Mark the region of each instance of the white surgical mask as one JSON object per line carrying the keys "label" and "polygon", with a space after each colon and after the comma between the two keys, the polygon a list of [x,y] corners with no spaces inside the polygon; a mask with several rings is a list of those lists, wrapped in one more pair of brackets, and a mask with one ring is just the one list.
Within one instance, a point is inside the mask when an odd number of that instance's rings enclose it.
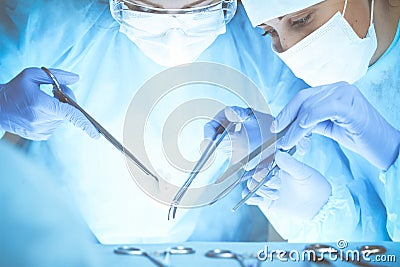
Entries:
{"label": "white surgical mask", "polygon": [[367,34],[365,38],[360,38],[344,17],[345,11],[347,4],[346,0],[343,15],[338,12],[327,22],[318,29],[306,37],[298,43],[286,51],[281,53],[277,53],[280,58],[284,61],[297,77],[302,79],[311,86],[317,86],[342,81],[353,83],[359,80],[367,72],[370,61],[377,48],[377,39],[373,21],[373,16],[374,0],[372,0],[370,26]]}
{"label": "white surgical mask", "polygon": [[126,1],[110,0],[110,5],[113,16],[121,25],[119,30],[124,34],[141,49],[142,52],[155,62],[163,66],[172,66],[180,64],[193,62],[212,44],[219,35],[226,32],[226,25],[232,17],[236,9],[236,0],[223,1],[204,7],[188,9],[172,10],[153,8],[143,8],[147,10],[133,10],[124,5]]}

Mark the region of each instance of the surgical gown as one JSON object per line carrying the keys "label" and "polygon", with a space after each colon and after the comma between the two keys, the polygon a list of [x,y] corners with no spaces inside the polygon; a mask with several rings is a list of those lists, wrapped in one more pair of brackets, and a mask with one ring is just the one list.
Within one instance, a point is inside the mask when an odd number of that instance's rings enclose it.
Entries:
{"label": "surgical gown", "polygon": [[[44,66],[71,71],[80,74],[80,81],[72,87],[80,104],[120,140],[122,140],[125,113],[135,93],[145,81],[163,69],[145,56],[126,36],[119,32],[119,26],[111,17],[107,1],[22,1],[6,1],[1,2],[0,83],[6,83],[24,68],[31,66]],[[265,233],[265,224],[258,219],[258,214],[248,207],[241,208],[238,213],[231,213],[230,208],[242,197],[239,187],[227,197],[210,207],[180,211],[178,218],[167,222],[168,207],[156,202],[139,189],[129,174],[123,156],[104,139],[93,140],[69,124],[65,125],[46,142],[28,142],[25,148],[34,160],[41,161],[51,168],[58,183],[69,191],[91,230],[101,243],[178,242],[190,239],[195,240],[234,241],[253,234],[250,230],[259,229],[258,235]],[[304,160],[323,174],[335,185],[329,204],[311,221],[303,222],[292,221],[287,218],[276,218],[264,211],[265,215],[274,225],[283,237],[292,241],[325,240],[335,241],[340,237],[347,237],[351,240],[377,240],[386,238],[381,226],[385,221],[385,213],[378,198],[365,180],[353,177],[346,158],[335,142],[322,137],[313,139],[313,147]],[[201,56],[199,60],[221,63],[241,71],[249,76],[263,92],[274,115],[300,90],[307,87],[303,82],[295,78],[288,68],[270,50],[270,39],[262,37],[260,33],[252,28],[245,15],[244,9],[240,6],[238,12],[227,28],[226,34],[222,35]],[[158,128],[157,119],[152,124]],[[233,100],[227,105],[236,105]],[[222,97],[216,94],[208,97]]]}
{"label": "surgical gown", "polygon": [[[367,74],[359,81],[356,84],[368,100],[387,121],[394,127],[399,130],[400,128],[400,106],[398,101],[400,93],[400,23],[399,23],[396,34],[392,43],[380,59],[369,68]],[[347,153],[354,167],[355,171],[358,175],[366,177],[371,180],[377,190],[380,194],[380,197],[385,204],[387,212],[387,228],[389,235],[393,241],[400,241],[400,186],[399,159],[386,171],[380,171],[362,158],[349,151]]]}

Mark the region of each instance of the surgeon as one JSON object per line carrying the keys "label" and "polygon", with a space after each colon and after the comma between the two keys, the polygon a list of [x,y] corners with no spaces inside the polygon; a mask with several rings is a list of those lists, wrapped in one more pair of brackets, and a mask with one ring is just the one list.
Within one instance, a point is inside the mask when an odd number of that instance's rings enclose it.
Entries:
{"label": "surgeon", "polygon": [[[24,148],[33,160],[40,161],[51,169],[53,176],[63,187],[68,189],[87,223],[99,242],[104,243],[178,242],[186,240],[192,236],[210,240],[243,240],[251,234],[247,229],[254,229],[258,227],[240,228],[243,223],[257,225],[257,219],[248,222],[248,217],[252,216],[250,210],[243,210],[241,215],[232,215],[226,207],[234,198],[222,200],[213,207],[201,210],[216,216],[202,216],[199,221],[200,210],[182,211],[177,219],[167,222],[167,207],[150,198],[133,182],[122,155],[103,138],[97,139],[99,134],[80,112],[59,102],[51,96],[51,82],[41,70],[31,66],[42,66],[51,67],[66,92],[77,99],[78,103],[120,140],[122,141],[125,113],[135,93],[145,81],[168,66],[191,61],[195,59],[220,63],[255,75],[262,64],[262,58],[274,57],[260,35],[253,31],[241,7],[236,16],[227,26],[236,9],[236,1],[155,1],[113,1],[107,2],[87,0],[50,2],[38,0],[27,3],[16,1],[1,1],[0,58],[2,69],[0,73],[0,128],[33,140],[46,140],[46,142],[25,142]],[[276,64],[280,77],[287,77],[289,82],[284,86],[295,88],[303,86],[281,62]],[[147,124],[153,127],[161,127],[157,118]],[[280,88],[279,79],[273,78],[271,87]],[[241,55],[240,51],[250,46],[252,52]],[[77,128],[60,122],[68,120]],[[240,41],[235,39],[234,35],[241,35]],[[210,222],[217,226],[210,229]],[[174,99],[179,105],[179,98]],[[85,131],[91,138],[81,132]]]}
{"label": "surgeon", "polygon": [[[378,195],[385,208],[387,215],[386,229],[391,239],[396,241],[400,239],[399,202],[398,192],[400,187],[398,168],[398,157],[400,141],[400,134],[398,130],[400,126],[398,98],[400,82],[400,54],[399,35],[400,1],[313,0],[307,1],[266,1],[244,0],[243,3],[253,26],[259,26],[273,43],[272,49],[296,75],[312,87],[298,93],[279,114],[271,127],[271,131],[279,132],[287,128],[286,134],[278,143],[278,149],[287,150],[295,146],[302,147],[314,132],[312,139],[318,139],[317,135],[328,137],[338,142],[345,155],[344,161],[348,164],[355,181],[347,184],[345,190],[339,194],[334,193],[340,174],[329,179],[333,190],[327,202],[319,207],[309,206],[306,211],[313,216],[306,218],[314,225],[320,225],[319,230],[316,226],[313,231],[328,235],[330,230],[325,228],[326,233],[322,233],[324,227],[330,219],[342,216],[341,226],[350,228],[357,224],[362,228],[361,236],[365,237],[367,232],[380,232],[382,218],[379,206],[367,205],[369,197]],[[301,188],[301,183],[305,183],[315,189],[314,197],[307,196],[310,200],[327,199],[329,191],[320,191],[320,183],[324,184],[320,173],[285,153],[278,151],[276,155],[276,161],[281,170],[278,175],[258,192],[258,196],[254,197],[252,203],[258,204],[267,217],[273,217],[277,214],[289,215],[275,206],[291,207],[296,198],[284,197],[289,189],[284,187],[284,183],[291,185],[295,190]],[[343,206],[359,206],[360,210],[347,220],[347,216],[339,206],[331,206],[336,195],[341,197]],[[262,162],[251,176],[246,193],[264,176],[262,172],[265,167]],[[328,156],[313,159],[314,164]],[[385,238],[383,234],[374,235],[376,239]],[[322,146],[314,149],[326,150]]]}
{"label": "surgeon", "polygon": [[[365,176],[371,182],[385,204],[387,212],[387,227],[390,237],[396,241],[400,240],[399,199],[397,194],[400,184],[397,171],[400,137],[399,105],[395,99],[399,97],[400,75],[400,27],[399,23],[400,13],[400,0],[376,1],[333,1],[327,0],[287,12],[286,10],[278,16],[269,14],[264,17],[250,4],[246,10],[254,25],[260,23],[266,32],[271,34],[276,52],[297,76],[316,88],[311,88],[298,94],[282,111],[275,121],[275,131],[279,132],[289,125],[289,130],[280,144],[282,148],[286,149],[298,143],[301,138],[312,132],[332,138],[342,145],[356,176]],[[289,26],[290,21],[296,25]],[[290,31],[297,34],[289,34]]]}

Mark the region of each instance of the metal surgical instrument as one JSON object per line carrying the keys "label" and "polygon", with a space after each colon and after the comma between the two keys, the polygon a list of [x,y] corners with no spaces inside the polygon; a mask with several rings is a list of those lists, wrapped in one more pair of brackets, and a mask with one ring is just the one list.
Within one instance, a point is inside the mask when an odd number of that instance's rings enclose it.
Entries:
{"label": "metal surgical instrument", "polygon": [[[318,257],[315,261],[317,262],[330,263],[329,260],[324,256],[331,253],[331,254],[336,256],[340,256],[339,250],[332,246],[323,244],[312,244],[305,247],[304,251],[311,251],[315,252],[316,256]],[[366,256],[375,255],[380,255],[385,254],[387,250],[384,246],[376,245],[365,245],[356,250]],[[369,263],[359,260],[353,259],[355,258],[346,257],[344,260],[358,266],[362,266],[369,267],[376,266]]]}
{"label": "metal surgical instrument", "polygon": [[159,256],[164,256],[164,262],[167,264],[171,263],[170,262],[170,256],[173,255],[183,255],[194,254],[195,252],[195,250],[193,248],[189,247],[180,246],[177,246],[169,248],[167,250],[163,251],[158,251],[153,254]]}
{"label": "metal surgical instrument", "polygon": [[151,256],[145,251],[138,248],[127,246],[121,246],[123,247],[119,247],[114,250],[114,253],[122,255],[131,255],[142,256],[146,257],[157,266],[160,267],[168,267],[168,265],[162,262]]}
{"label": "metal surgical instrument", "polygon": [[[239,208],[259,190],[271,177],[271,176],[276,175],[276,174],[279,169],[275,161],[275,159],[273,159],[273,161],[269,164],[268,168],[268,172],[266,176],[260,181],[254,189],[250,190],[246,196],[235,205],[236,206],[232,208],[232,211],[236,211]],[[288,151],[287,152],[291,155],[293,155],[295,153],[296,149],[296,147],[294,147]]]}
{"label": "metal surgical instrument", "polygon": [[168,248],[167,250],[163,251],[158,251],[154,253],[157,255],[164,255],[168,254],[173,255],[177,255],[194,254],[196,250],[190,247],[179,246],[175,246],[175,247]]}
{"label": "metal surgical instrument", "polygon": [[231,259],[237,260],[241,267],[246,267],[246,266],[244,262],[244,257],[241,255],[233,252],[229,250],[214,249],[207,252],[206,252],[205,256],[211,258]]}
{"label": "metal surgical instrument", "polygon": [[180,203],[185,194],[189,188],[193,181],[201,170],[211,157],[219,145],[225,137],[237,124],[242,123],[246,120],[253,115],[253,112],[250,108],[249,111],[245,118],[240,119],[238,116],[235,116],[236,120],[234,122],[230,121],[226,127],[222,126],[218,127],[216,131],[213,136],[212,141],[208,145],[198,161],[191,172],[189,176],[182,186],[175,195],[169,209],[168,216],[169,221],[171,214],[172,210],[172,219],[174,219],[176,214],[177,207]]}
{"label": "metal surgical instrument", "polygon": [[70,97],[62,91],[60,84],[57,79],[49,69],[42,67],[41,69],[50,77],[53,82],[53,93],[56,98],[60,101],[68,104],[74,107],[80,111],[94,126],[98,131],[101,134],[116,148],[132,161],[135,164],[147,175],[152,176],[158,183],[159,179],[141,163],[131,152],[114,137],[92,117],[81,107]]}
{"label": "metal surgical instrument", "polygon": [[[162,262],[153,257],[143,250],[139,248],[132,247],[128,246],[122,246],[122,247],[115,248],[114,253],[122,255],[131,255],[144,256],[146,257],[155,264],[159,267],[167,267],[170,265],[166,262]],[[169,248],[165,251],[153,253],[156,255],[166,255],[164,256],[171,255],[181,255],[194,254],[195,250],[190,247],[177,246]]]}

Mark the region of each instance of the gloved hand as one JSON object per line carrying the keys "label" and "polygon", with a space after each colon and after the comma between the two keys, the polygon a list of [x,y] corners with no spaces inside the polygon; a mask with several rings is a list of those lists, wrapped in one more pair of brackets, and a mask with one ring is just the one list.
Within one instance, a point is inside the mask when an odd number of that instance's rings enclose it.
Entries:
{"label": "gloved hand", "polygon": [[345,147],[359,154],[380,169],[385,170],[389,168],[397,158],[400,142],[400,135],[399,131],[390,125],[368,101],[362,94],[356,86],[343,82],[312,88],[300,91],[281,112],[275,120],[271,130],[277,132],[281,131],[290,125],[286,135],[279,141],[278,146],[285,150],[289,149],[297,144],[303,137],[311,132],[317,133],[331,138],[335,140]]}
{"label": "gloved hand", "polygon": [[[19,135],[24,138],[35,140],[47,140],[60,125],[63,121],[68,120],[74,125],[84,130],[91,138],[99,138],[99,133],[96,129],[86,118],[83,114],[71,105],[64,103],[40,90],[40,84],[52,84],[53,82],[44,71],[39,68],[27,68],[19,74],[7,84],[0,85],[0,129],[6,131]],[[60,70],[51,69],[51,71],[62,85],[62,90],[74,99],[72,91],[65,85],[72,84],[78,81],[79,75]]]}
{"label": "gloved hand", "polygon": [[[275,174],[271,176],[269,180],[267,180],[263,186],[259,188],[255,194],[245,203],[251,205],[257,205],[262,204],[267,200],[275,200],[279,199],[280,195],[281,180],[276,172]],[[242,193],[243,199],[249,192],[249,191],[254,189],[262,179],[268,175],[268,166],[271,160],[267,160],[269,161],[264,161],[260,163],[257,167],[252,170],[246,172],[241,181],[247,181],[246,186]]]}
{"label": "gloved hand", "polygon": [[[244,121],[241,123],[241,129],[238,131],[230,131],[229,135],[222,141],[218,148],[219,150],[224,152],[234,162],[241,159],[246,156],[252,151],[266,141],[276,137],[270,130],[270,128],[273,118],[270,114],[267,114],[246,108],[243,108],[234,106],[232,107],[227,107],[218,113],[213,120],[207,123],[204,127],[204,139],[212,139],[216,132],[219,126],[227,126],[229,122]],[[252,173],[253,175],[259,170],[254,168],[263,160],[264,160],[276,150],[273,147],[267,151],[264,151],[261,155],[255,158],[245,166],[245,170],[249,170],[254,169]],[[305,136],[296,147],[297,153],[301,155],[306,153],[309,147],[311,134]],[[272,160],[266,160],[267,164]],[[248,116],[251,112],[252,114]]]}
{"label": "gloved hand", "polygon": [[[286,217],[305,219],[309,219],[316,215],[319,211],[327,202],[331,194],[331,187],[328,181],[319,172],[303,163],[299,162],[287,153],[278,150],[275,154],[275,161],[279,168],[267,183],[259,189],[255,195],[249,199],[246,203],[250,205],[254,205],[263,206],[263,210],[267,209],[269,212]],[[247,187],[243,191],[243,197],[259,183],[257,182],[266,176],[266,169],[261,169],[247,181]]]}
{"label": "gloved hand", "polygon": [[[227,107],[217,114],[215,118],[204,126],[204,135],[205,139],[212,139],[220,125],[226,127],[229,122],[240,122],[240,130],[236,131],[233,128],[217,148],[226,154],[226,155],[231,157],[231,161],[235,162],[247,156],[252,151],[267,140],[274,138],[275,134],[272,134],[269,129],[273,119],[271,115],[255,111],[248,108],[243,108],[233,106],[235,107]],[[268,150],[263,153],[249,162],[247,164],[244,168],[246,170],[251,170],[264,158],[269,155]],[[270,150],[274,151],[274,147]]]}

